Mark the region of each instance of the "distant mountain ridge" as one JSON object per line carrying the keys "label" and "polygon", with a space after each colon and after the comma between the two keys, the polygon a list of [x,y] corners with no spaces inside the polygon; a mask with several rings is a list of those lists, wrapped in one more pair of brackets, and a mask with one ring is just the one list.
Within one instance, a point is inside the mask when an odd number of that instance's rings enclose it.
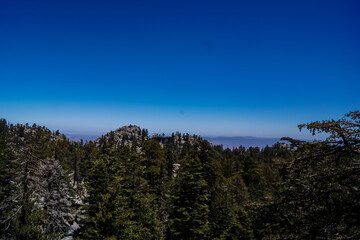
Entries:
{"label": "distant mountain ridge", "polygon": [[93,141],[100,137],[104,134],[98,133],[100,134],[92,133],[80,133],[66,132],[64,133],[69,140],[76,141],[82,141],[80,140],[87,141]]}
{"label": "distant mountain ridge", "polygon": [[267,146],[271,146],[280,141],[280,138],[264,138],[248,136],[243,136],[227,137],[221,136],[219,137],[203,137],[203,139],[205,139],[214,145],[223,145],[224,149],[228,148],[232,149],[237,147],[242,146],[246,148],[252,147],[256,147],[263,148]]}
{"label": "distant mountain ridge", "polygon": [[[271,146],[276,143],[280,141],[280,138],[265,138],[249,136],[236,136],[232,137],[222,136],[216,137],[201,137],[214,145],[223,145],[224,149],[228,148],[233,149],[231,148],[242,146],[246,148],[253,147],[257,147],[262,148],[266,146],[266,145]],[[68,132],[70,133],[65,133],[66,137],[70,140],[77,141],[83,140],[84,141],[94,141],[103,135],[101,133],[95,134],[97,133],[80,133]]]}

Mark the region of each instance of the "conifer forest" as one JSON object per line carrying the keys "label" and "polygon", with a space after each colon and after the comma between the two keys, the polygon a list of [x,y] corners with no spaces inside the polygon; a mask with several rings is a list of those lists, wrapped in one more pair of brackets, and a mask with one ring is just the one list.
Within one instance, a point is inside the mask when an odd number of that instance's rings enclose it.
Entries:
{"label": "conifer forest", "polygon": [[326,133],[326,140],[305,141],[284,137],[281,142],[261,149],[257,147],[225,149],[220,145],[214,146],[199,136],[175,132],[171,136],[159,135],[149,136],[148,130],[131,125],[112,131],[93,141],[71,141],[59,131],[53,132],[44,126],[11,123],[2,118],[0,123],[0,239],[32,240],[49,239],[77,240],[84,239],[104,240],[147,239],[191,240],[300,239],[360,239],[360,111],[346,113],[342,119],[323,120],[299,125],[299,131],[308,131],[313,134]]}

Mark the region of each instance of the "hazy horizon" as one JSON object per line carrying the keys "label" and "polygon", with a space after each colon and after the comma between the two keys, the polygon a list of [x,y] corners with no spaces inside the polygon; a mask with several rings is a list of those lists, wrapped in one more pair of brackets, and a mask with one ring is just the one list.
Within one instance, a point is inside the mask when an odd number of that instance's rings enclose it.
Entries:
{"label": "hazy horizon", "polygon": [[107,129],[102,131],[86,130],[82,130],[70,129],[70,130],[51,127],[45,124],[42,124],[41,121],[35,122],[18,122],[12,121],[6,117],[0,116],[2,118],[6,119],[9,123],[14,124],[19,124],[32,126],[34,123],[39,126],[43,126],[50,129],[52,132],[58,131],[68,137],[70,136],[76,138],[76,140],[80,140],[82,138],[78,136],[84,136],[83,140],[93,140],[111,131],[114,131],[124,126],[134,125],[138,126],[142,129],[148,129],[150,138],[154,134],[165,134],[165,136],[171,136],[172,133],[180,132],[182,134],[198,135],[204,138],[238,138],[236,137],[245,138],[272,139],[279,139],[283,137],[292,137],[296,139],[303,140],[313,140],[315,139],[320,140],[325,138],[327,136],[324,133],[313,135],[306,130],[303,130],[300,132],[297,126],[295,127],[298,132],[298,136],[294,136],[290,134],[286,134],[277,136],[249,135],[240,133],[236,135],[222,135],[221,133],[217,135],[204,132],[204,134],[194,131],[184,131],[177,129],[166,131],[150,129],[139,125],[133,124],[128,124],[120,125],[116,127],[112,128],[105,128]]}

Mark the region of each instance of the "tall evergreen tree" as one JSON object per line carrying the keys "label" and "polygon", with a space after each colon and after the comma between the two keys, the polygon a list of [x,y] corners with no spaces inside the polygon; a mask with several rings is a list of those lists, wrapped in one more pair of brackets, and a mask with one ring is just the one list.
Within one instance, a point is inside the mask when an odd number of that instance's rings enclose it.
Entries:
{"label": "tall evergreen tree", "polygon": [[21,155],[20,164],[23,166],[18,176],[20,184],[20,195],[18,210],[19,208],[18,214],[14,221],[14,238],[27,240],[48,239],[52,238],[52,234],[45,234],[42,229],[42,221],[45,217],[45,211],[36,206],[38,195],[36,191],[39,191],[39,168],[40,162],[48,157],[52,154],[47,134],[49,132],[39,127],[38,130],[31,135],[27,140],[27,146],[23,155]]}
{"label": "tall evergreen tree", "polygon": [[148,182],[153,193],[158,194],[163,188],[162,184],[164,175],[161,174],[161,169],[165,167],[165,152],[160,145],[158,141],[152,139],[144,142],[143,145],[144,156],[143,161],[143,165],[145,168],[144,177]]}
{"label": "tall evergreen tree", "polygon": [[150,188],[148,183],[144,176],[145,171],[142,165],[143,160],[142,160],[140,155],[134,151],[128,151],[129,155],[123,155],[124,159],[124,178],[122,184],[124,187],[128,201],[128,208],[132,213],[131,221],[133,230],[131,235],[129,235],[128,239],[161,239],[163,234],[163,228],[161,223],[158,218],[158,208],[156,202],[156,196],[150,192]]}
{"label": "tall evergreen tree", "polygon": [[228,182],[221,172],[223,172],[219,160],[223,160],[221,156],[218,152],[213,149],[207,141],[203,141],[200,145],[200,151],[195,151],[194,154],[198,156],[201,162],[203,169],[203,175],[205,180],[207,184],[209,195],[209,218],[208,218],[210,230],[209,233],[209,237],[213,239],[218,237],[230,227],[232,223],[234,214],[234,201],[231,197],[229,190],[230,190]]}
{"label": "tall evergreen tree", "polygon": [[12,233],[13,229],[12,221],[16,213],[14,211],[16,207],[14,196],[16,189],[16,183],[15,179],[17,172],[17,166],[14,155],[12,151],[8,145],[8,128],[7,123],[5,119],[0,119],[0,234],[3,236],[8,236]]}
{"label": "tall evergreen tree", "polygon": [[253,218],[258,222],[262,222],[262,226],[258,226],[256,230],[257,237],[269,237],[301,239],[360,239],[360,233],[360,194],[359,190],[360,182],[360,112],[356,111],[345,115],[341,120],[331,120],[299,125],[300,130],[305,128],[314,134],[324,132],[328,134],[327,140],[321,141],[308,142],[286,138],[282,139],[290,141],[296,150],[294,159],[289,163],[284,181],[279,184],[276,198],[269,203],[261,206],[257,209],[258,215]]}
{"label": "tall evergreen tree", "polygon": [[107,190],[108,190],[110,179],[109,175],[107,171],[107,167],[104,158],[99,158],[90,171],[89,178],[89,191],[88,189],[89,195],[86,200],[87,204],[88,204],[85,209],[87,217],[84,221],[82,231],[78,235],[83,239],[105,239],[113,236],[113,232],[114,232],[111,228],[111,219],[109,219],[109,215],[111,215],[110,210],[108,205],[110,196]]}
{"label": "tall evergreen tree", "polygon": [[87,200],[88,206],[86,209],[87,217],[82,228],[77,234],[81,239],[162,239],[162,234],[161,225],[157,218],[157,213],[154,195],[150,194],[147,182],[143,177],[143,170],[141,164],[141,158],[136,152],[131,152],[129,148],[125,147],[118,154],[122,161],[112,162],[112,167],[118,164],[116,172],[113,167],[109,174],[109,167],[106,163],[105,155],[97,161],[90,172],[89,181],[89,196]]}
{"label": "tall evergreen tree", "polygon": [[169,217],[169,239],[187,239],[191,240],[202,239],[207,239],[210,228],[208,223],[209,207],[209,198],[208,187],[203,176],[203,168],[199,159],[196,155],[195,157],[187,159],[183,162],[181,167],[175,180],[175,184],[173,187],[173,192],[171,198],[171,204],[172,208]]}

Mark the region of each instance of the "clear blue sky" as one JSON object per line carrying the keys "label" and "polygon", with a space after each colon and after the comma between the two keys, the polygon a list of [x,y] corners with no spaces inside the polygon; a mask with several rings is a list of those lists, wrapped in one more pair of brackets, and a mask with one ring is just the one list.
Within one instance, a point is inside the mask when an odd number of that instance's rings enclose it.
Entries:
{"label": "clear blue sky", "polygon": [[298,133],[297,125],[306,122],[340,117],[349,111],[359,109],[360,99],[360,1],[315,1],[255,1],[167,1],[110,1],[42,0],[22,1],[1,1],[0,14],[0,116],[16,123],[34,122],[48,126],[51,130],[90,132],[104,132],[124,125],[135,124],[155,132],[181,131],[209,136],[242,136],[279,137],[284,136],[305,137]]}

